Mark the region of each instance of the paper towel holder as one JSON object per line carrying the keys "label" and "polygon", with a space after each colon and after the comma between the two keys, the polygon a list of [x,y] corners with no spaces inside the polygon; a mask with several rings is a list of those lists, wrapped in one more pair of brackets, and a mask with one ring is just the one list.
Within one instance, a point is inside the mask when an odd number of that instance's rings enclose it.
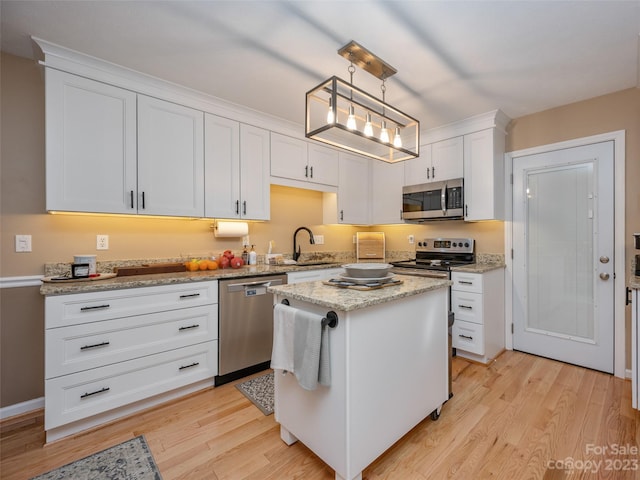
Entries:
{"label": "paper towel holder", "polygon": [[214,230],[214,236],[219,237],[236,238],[246,236],[248,233],[248,222],[226,221],[217,221],[209,227]]}

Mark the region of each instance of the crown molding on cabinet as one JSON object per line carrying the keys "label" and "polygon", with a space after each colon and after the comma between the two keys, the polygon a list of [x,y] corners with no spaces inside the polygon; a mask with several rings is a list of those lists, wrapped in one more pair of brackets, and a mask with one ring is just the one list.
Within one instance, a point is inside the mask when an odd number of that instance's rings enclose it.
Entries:
{"label": "crown molding on cabinet", "polygon": [[292,122],[237,104],[149,75],[58,45],[36,37],[31,38],[44,54],[44,61],[38,62],[43,66],[63,71],[112,85],[145,95],[158,98],[247,124],[303,139],[301,124]]}
{"label": "crown molding on cabinet", "polygon": [[490,128],[495,128],[502,133],[506,134],[507,127],[511,119],[500,110],[496,109],[485,113],[476,115],[460,121],[437,127],[421,132],[421,145],[433,143],[451,138],[465,135]]}

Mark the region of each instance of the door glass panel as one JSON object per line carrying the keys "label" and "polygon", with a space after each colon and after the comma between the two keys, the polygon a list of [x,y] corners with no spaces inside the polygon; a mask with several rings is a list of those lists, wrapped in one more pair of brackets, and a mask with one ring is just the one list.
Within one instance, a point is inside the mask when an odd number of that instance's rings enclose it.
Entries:
{"label": "door glass panel", "polygon": [[569,336],[575,339],[591,343],[595,340],[594,296],[593,209],[594,176],[592,162],[560,168],[551,168],[527,171],[526,176],[526,240],[528,273],[527,278],[527,304],[526,329],[555,336]]}

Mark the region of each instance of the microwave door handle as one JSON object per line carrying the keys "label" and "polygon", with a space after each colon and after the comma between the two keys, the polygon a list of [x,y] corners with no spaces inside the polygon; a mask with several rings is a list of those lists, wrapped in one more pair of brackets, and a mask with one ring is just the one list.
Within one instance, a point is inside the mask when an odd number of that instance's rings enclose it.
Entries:
{"label": "microwave door handle", "polygon": [[442,188],[441,193],[441,205],[443,216],[446,216],[447,204],[446,198],[447,194],[447,184],[445,183]]}

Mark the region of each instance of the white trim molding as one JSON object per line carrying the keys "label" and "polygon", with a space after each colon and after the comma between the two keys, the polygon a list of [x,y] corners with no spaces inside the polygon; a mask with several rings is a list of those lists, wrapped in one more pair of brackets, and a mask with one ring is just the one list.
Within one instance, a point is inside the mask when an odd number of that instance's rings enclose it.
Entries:
{"label": "white trim molding", "polygon": [[511,255],[513,247],[512,227],[513,211],[513,190],[512,179],[514,158],[609,141],[614,141],[614,203],[615,207],[614,218],[614,269],[616,281],[614,291],[614,376],[624,379],[627,375],[625,363],[625,321],[626,283],[627,269],[625,263],[625,130],[611,132],[505,153],[505,222],[504,226],[506,275],[505,282],[505,345],[507,349],[513,349],[513,335],[511,330],[513,321],[513,304],[512,300],[513,290],[513,260]]}
{"label": "white trim molding", "polygon": [[27,276],[5,277],[0,277],[0,289],[7,288],[29,287],[34,286],[41,286],[43,277],[42,275],[37,275],[35,276]]}
{"label": "white trim molding", "polygon": [[8,418],[26,413],[37,410],[44,409],[45,403],[44,397],[38,398],[0,408],[0,420],[4,420]]}

